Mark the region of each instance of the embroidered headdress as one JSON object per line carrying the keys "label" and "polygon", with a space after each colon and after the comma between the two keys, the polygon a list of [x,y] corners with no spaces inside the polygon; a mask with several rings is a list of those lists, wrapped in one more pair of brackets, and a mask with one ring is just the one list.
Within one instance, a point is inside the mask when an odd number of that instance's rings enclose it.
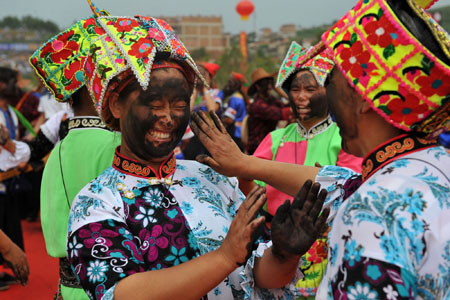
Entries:
{"label": "embroidered headdress", "polygon": [[30,63],[38,75],[53,94],[56,100],[63,102],[68,100],[78,89],[84,85],[83,70],[84,63],[89,51],[91,41],[105,33],[104,29],[98,24],[95,17],[91,17],[79,21],[68,29],[55,36],[41,46],[30,58]]}
{"label": "embroidered headdress", "polygon": [[329,51],[315,52],[315,56],[308,55],[315,49],[307,49],[295,42],[292,42],[285,58],[280,68],[277,79],[276,86],[281,87],[286,91],[288,89],[287,84],[290,80],[292,75],[301,70],[309,70],[314,76],[320,86],[324,86],[326,78],[333,68],[334,64]]}
{"label": "embroidered headdress", "polygon": [[[329,30],[323,34],[322,41],[307,55],[311,57],[326,49],[330,51],[336,64],[346,77],[352,87],[370,103],[373,109],[391,124],[403,130],[422,132],[428,139],[434,139],[439,132],[450,129],[450,41],[447,34],[421,7],[411,0],[360,0],[354,8],[350,11]],[[433,41],[421,42],[412,32],[424,35]],[[429,7],[435,1],[421,1],[420,6]],[[414,18],[414,23],[403,21],[404,15]]]}
{"label": "embroidered headdress", "polygon": [[120,80],[114,80],[115,84],[109,84],[112,79],[117,77],[123,80],[132,78],[137,80],[144,91],[149,85],[151,69],[163,67],[178,67],[185,75],[189,83],[193,85],[197,76],[208,86],[198,70],[194,61],[183,44],[176,36],[170,25],[162,20],[151,17],[138,16],[132,17],[125,17],[111,16],[98,10],[90,0],[88,0],[96,17],[96,21],[101,27],[106,32],[92,40],[88,56],[86,60],[84,71],[85,81],[92,98],[96,104],[98,109],[106,124],[111,125],[111,120],[107,120],[105,113],[108,109],[105,100]]}

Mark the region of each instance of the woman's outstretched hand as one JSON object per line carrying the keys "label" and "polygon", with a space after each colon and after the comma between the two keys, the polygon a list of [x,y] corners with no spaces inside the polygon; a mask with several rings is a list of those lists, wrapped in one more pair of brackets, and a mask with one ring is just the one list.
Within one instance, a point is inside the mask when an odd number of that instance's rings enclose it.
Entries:
{"label": "woman's outstretched hand", "polygon": [[255,186],[249,194],[238,210],[236,215],[229,229],[227,236],[219,249],[229,262],[235,264],[236,267],[244,264],[250,256],[252,252],[252,246],[258,232],[257,228],[263,224],[265,219],[264,217],[260,217],[256,218],[260,209],[266,200],[265,189],[258,186]]}
{"label": "woman's outstretched hand", "polygon": [[211,167],[216,171],[228,177],[239,176],[242,170],[245,166],[245,160],[246,156],[239,148],[227,132],[224,126],[215,113],[211,111],[209,115],[202,111],[192,113],[192,122],[189,124],[192,130],[211,155],[212,156],[203,155],[199,155],[196,160]]}
{"label": "woman's outstretched hand", "polygon": [[292,204],[287,200],[278,208],[274,217],[271,223],[272,240],[273,242],[272,251],[275,256],[281,260],[289,259],[294,257],[298,257],[306,253],[323,231],[330,209],[326,208],[322,211],[323,204],[327,194],[325,189],[320,190],[320,184],[307,180],[295,197]]}

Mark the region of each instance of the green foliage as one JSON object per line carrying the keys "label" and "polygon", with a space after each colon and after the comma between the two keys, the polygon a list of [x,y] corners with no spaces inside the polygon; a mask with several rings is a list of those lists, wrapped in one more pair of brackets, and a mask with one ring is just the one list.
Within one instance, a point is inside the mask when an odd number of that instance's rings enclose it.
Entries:
{"label": "green foliage", "polygon": [[205,61],[209,61],[211,57],[204,48],[199,48],[191,51],[190,52],[191,55],[193,59],[197,62]]}
{"label": "green foliage", "polygon": [[[267,55],[267,47],[269,46],[263,45],[257,50],[255,54],[249,54],[246,66],[243,64],[243,60],[240,48],[238,43],[234,43],[224,53],[217,61],[217,62],[221,67],[214,79],[215,82],[218,88],[223,88],[228,80],[232,72],[237,72],[245,75],[250,84],[251,73],[257,68],[260,67],[271,73],[277,72],[281,62]],[[246,67],[247,71],[243,71]]]}
{"label": "green foliage", "polygon": [[21,27],[21,23],[20,19],[14,16],[6,16],[1,20],[0,21],[0,27],[8,27],[12,29],[17,29]]}
{"label": "green foliage", "polygon": [[237,72],[241,73],[241,65],[242,57],[241,52],[237,43],[233,43],[231,47],[224,52],[222,56],[218,59],[217,64],[219,64],[220,68],[214,79],[219,88],[223,88],[228,80],[230,76],[231,72]]}
{"label": "green foliage", "polygon": [[2,19],[0,19],[0,28],[21,29],[35,30],[50,33],[56,33],[59,31],[59,27],[52,21],[48,20],[47,21],[28,15],[21,18],[14,16],[6,16]]}

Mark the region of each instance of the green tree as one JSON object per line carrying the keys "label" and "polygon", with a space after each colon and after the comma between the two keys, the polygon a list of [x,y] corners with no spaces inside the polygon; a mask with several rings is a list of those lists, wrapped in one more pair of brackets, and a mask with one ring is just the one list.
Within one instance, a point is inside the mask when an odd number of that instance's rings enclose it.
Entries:
{"label": "green tree", "polygon": [[0,27],[7,27],[12,29],[16,29],[21,27],[21,22],[18,17],[12,16],[5,16],[0,22]]}
{"label": "green tree", "polygon": [[202,47],[202,48],[195,49],[190,52],[191,55],[194,60],[198,62],[205,61],[209,61],[211,57],[207,52],[205,48]]}

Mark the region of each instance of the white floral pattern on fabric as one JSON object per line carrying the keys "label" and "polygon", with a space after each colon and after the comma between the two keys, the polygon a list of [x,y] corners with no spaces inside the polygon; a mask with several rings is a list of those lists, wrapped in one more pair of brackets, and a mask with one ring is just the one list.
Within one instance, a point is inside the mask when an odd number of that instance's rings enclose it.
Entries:
{"label": "white floral pattern on fabric", "polygon": [[[333,225],[329,235],[330,250],[328,267],[318,293],[319,299],[333,299],[332,286],[344,285],[345,281],[338,281],[338,274],[342,274],[342,270],[346,270],[346,278],[358,276],[350,273],[352,266],[370,259],[374,264],[383,264],[398,268],[403,277],[413,284],[413,296],[417,299],[450,299],[450,156],[443,147],[432,147],[407,154],[385,165],[374,173],[358,190],[342,203],[342,187],[348,172],[339,168],[326,168],[321,170],[316,179],[324,185],[331,192],[327,200],[341,202],[335,211]],[[382,297],[394,299],[408,292],[396,286],[387,285],[373,298],[370,286],[366,287],[362,282],[360,288],[355,284],[347,288],[347,298],[361,299],[356,296],[365,293],[368,299]]]}
{"label": "white floral pattern on fabric", "polygon": [[[172,179],[174,183],[165,195],[164,189],[159,189],[160,185],[153,186],[143,178],[124,173],[114,168],[110,168],[89,184],[78,194],[73,203],[69,225],[68,253],[70,253],[81,239],[94,251],[102,249],[107,250],[108,256],[97,256],[92,254],[90,249],[85,250],[83,258],[71,261],[73,267],[78,270],[89,268],[87,276],[91,289],[93,281],[95,290],[100,287],[104,293],[102,299],[112,299],[116,282],[129,274],[130,268],[135,268],[139,271],[144,271],[145,264],[152,259],[152,270],[162,269],[164,265],[178,265],[192,258],[192,251],[197,251],[201,255],[219,248],[239,207],[245,198],[238,188],[237,178],[228,178],[215,172],[211,168],[193,161],[179,161]],[[284,289],[257,291],[252,280],[254,258],[262,255],[263,250],[256,250],[245,266],[239,267],[207,295],[209,300],[224,299],[248,299],[248,295],[254,295],[253,299],[294,299],[295,280]],[[187,224],[186,247],[181,247],[170,242],[164,235],[161,222],[157,216],[172,220],[182,217]],[[124,241],[134,249],[133,255],[116,246],[113,241]],[[246,277],[246,292],[242,291],[241,283]],[[161,260],[157,260],[160,251],[165,251]],[[109,278],[98,284],[105,276]],[[119,259],[120,261],[113,262],[113,258]],[[268,246],[260,244],[259,248]]]}

